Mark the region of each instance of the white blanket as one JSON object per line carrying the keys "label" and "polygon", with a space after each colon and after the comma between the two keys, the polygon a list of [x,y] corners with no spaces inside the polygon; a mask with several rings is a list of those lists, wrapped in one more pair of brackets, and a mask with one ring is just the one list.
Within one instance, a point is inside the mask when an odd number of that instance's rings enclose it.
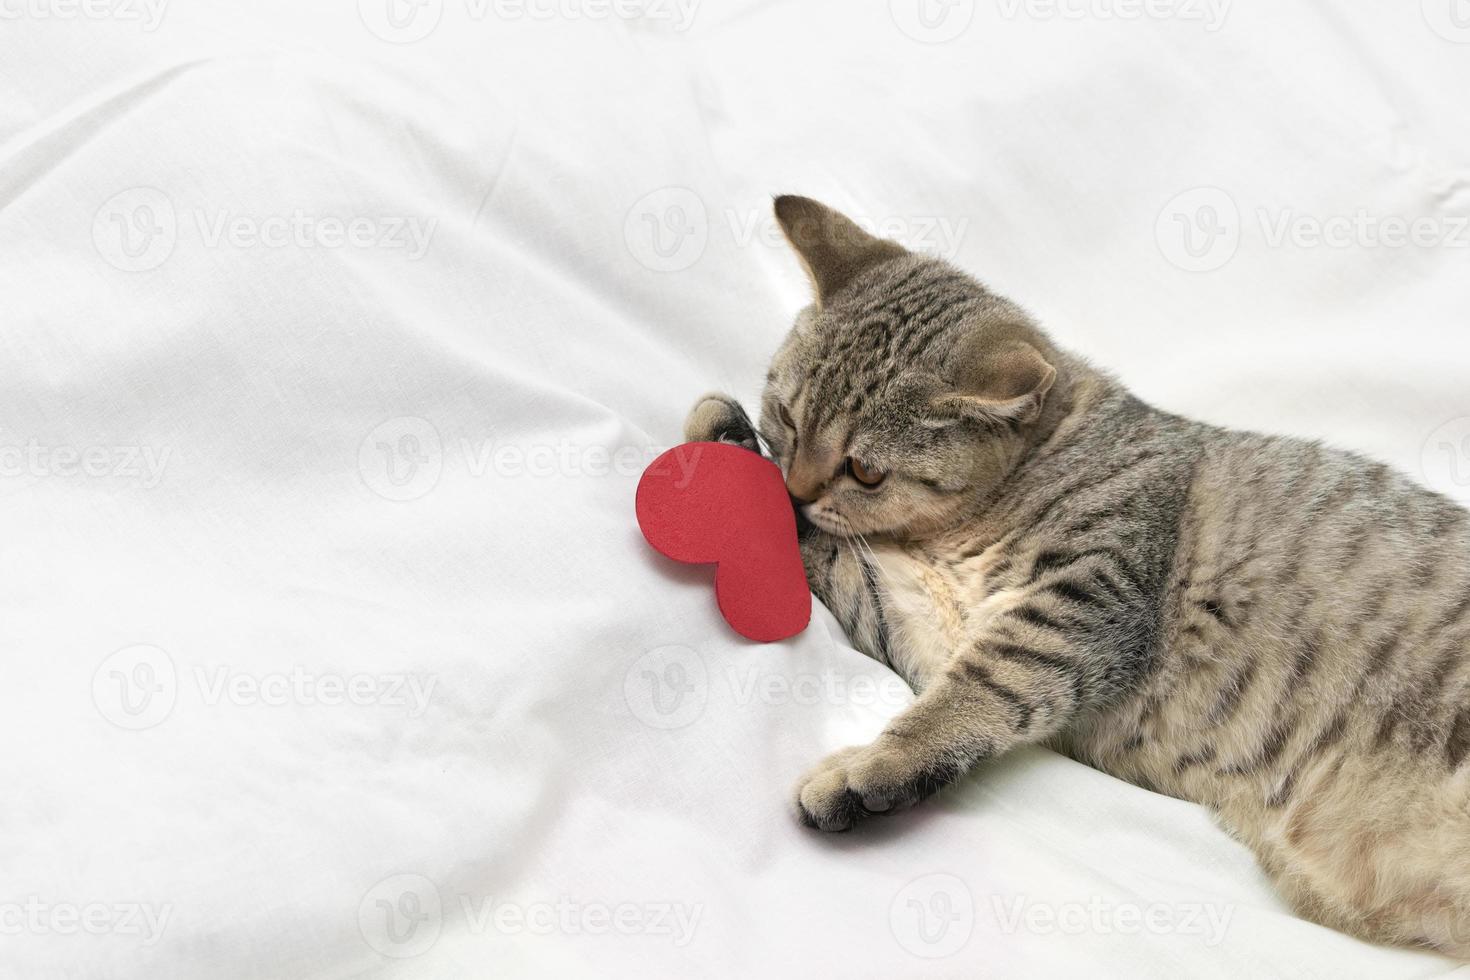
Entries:
{"label": "white blanket", "polygon": [[29,978],[480,977],[500,976],[1428,977],[1456,970],[1447,958],[1370,946],[1293,918],[1246,853],[1196,807],[1134,788],[1040,749],[1002,759],[911,814],[830,838],[799,828],[785,808],[792,781],[827,751],[870,738],[910,697],[889,672],[852,651],[825,611],[793,642],[761,647],[737,639],[717,616],[707,570],[673,567],[644,545],[631,518],[635,478],[702,391],[722,387],[750,400],[806,288],[769,219],[772,192],[815,195],[911,245],[947,255],[1032,309],[1061,341],[1113,368],[1155,405],[1229,424],[1326,438],[1383,457],[1464,498],[1469,492],[1470,21],[1463,0],[1379,4],[1133,0],[337,0],[0,0],[0,623],[7,677],[0,689],[0,975]]}

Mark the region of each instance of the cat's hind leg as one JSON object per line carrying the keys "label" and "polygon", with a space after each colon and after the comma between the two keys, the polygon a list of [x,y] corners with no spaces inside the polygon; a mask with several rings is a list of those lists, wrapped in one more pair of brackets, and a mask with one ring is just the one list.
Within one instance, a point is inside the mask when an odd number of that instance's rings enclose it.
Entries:
{"label": "cat's hind leg", "polygon": [[1258,849],[1264,865],[1301,916],[1372,941],[1427,946],[1464,958],[1470,955],[1470,773],[1444,775],[1438,753],[1406,753],[1395,759],[1384,749],[1375,754],[1355,754],[1321,766],[1294,803],[1270,828]]}

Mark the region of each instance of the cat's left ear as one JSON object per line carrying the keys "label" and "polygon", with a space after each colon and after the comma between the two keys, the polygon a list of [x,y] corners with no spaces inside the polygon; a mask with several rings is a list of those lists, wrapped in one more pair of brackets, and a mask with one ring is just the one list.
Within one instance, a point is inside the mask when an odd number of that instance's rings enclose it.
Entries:
{"label": "cat's left ear", "polygon": [[907,250],[895,242],[871,235],[845,215],[814,200],[800,196],[784,195],[774,199],[775,214],[785,236],[800,258],[813,286],[817,306],[822,307],[838,292],[864,272],[884,262],[907,255]]}
{"label": "cat's left ear", "polygon": [[954,390],[935,399],[931,406],[940,416],[952,418],[984,417],[1030,424],[1040,416],[1046,398],[1056,379],[1057,371],[1032,344],[1017,340],[995,344],[976,338],[959,346]]}

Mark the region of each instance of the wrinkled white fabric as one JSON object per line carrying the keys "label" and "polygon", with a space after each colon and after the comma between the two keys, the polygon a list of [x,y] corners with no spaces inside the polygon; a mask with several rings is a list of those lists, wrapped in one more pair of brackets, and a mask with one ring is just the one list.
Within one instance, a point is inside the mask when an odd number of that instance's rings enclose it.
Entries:
{"label": "wrinkled white fabric", "polygon": [[[1119,3],[720,2],[269,2],[4,0],[0,39],[0,611],[7,677],[0,689],[0,975],[19,977],[911,976],[1427,977],[1458,968],[1442,956],[1371,947],[1292,917],[1241,847],[1196,807],[1134,788],[1037,748],[998,761],[914,813],[833,838],[799,829],[785,809],[792,781],[827,751],[871,738],[908,697],[886,670],[853,652],[825,611],[793,642],[763,647],[738,640],[718,618],[707,570],[672,567],[643,544],[631,517],[636,476],[703,390],[725,388],[750,401],[806,286],[768,218],[772,192],[805,192],[979,274],[1158,406],[1228,424],[1320,437],[1381,456],[1464,498],[1470,488],[1469,283],[1470,31],[1462,3],[1171,3]],[[1426,219],[1415,242],[1393,246],[1396,220]]]}

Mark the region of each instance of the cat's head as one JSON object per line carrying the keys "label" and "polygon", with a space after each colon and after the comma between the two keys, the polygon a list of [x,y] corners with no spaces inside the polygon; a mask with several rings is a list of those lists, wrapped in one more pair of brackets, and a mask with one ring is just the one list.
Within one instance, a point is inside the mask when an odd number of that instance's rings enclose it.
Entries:
{"label": "cat's head", "polygon": [[1035,437],[1057,375],[1058,353],[1023,312],[950,265],[870,235],[842,214],[807,198],[784,196],[774,202],[778,221],[812,281],[815,301],[802,311],[774,359],[762,403],[760,428],[786,475],[787,486],[813,524],[831,534],[913,536],[955,523],[985,503],[1014,469]]}

